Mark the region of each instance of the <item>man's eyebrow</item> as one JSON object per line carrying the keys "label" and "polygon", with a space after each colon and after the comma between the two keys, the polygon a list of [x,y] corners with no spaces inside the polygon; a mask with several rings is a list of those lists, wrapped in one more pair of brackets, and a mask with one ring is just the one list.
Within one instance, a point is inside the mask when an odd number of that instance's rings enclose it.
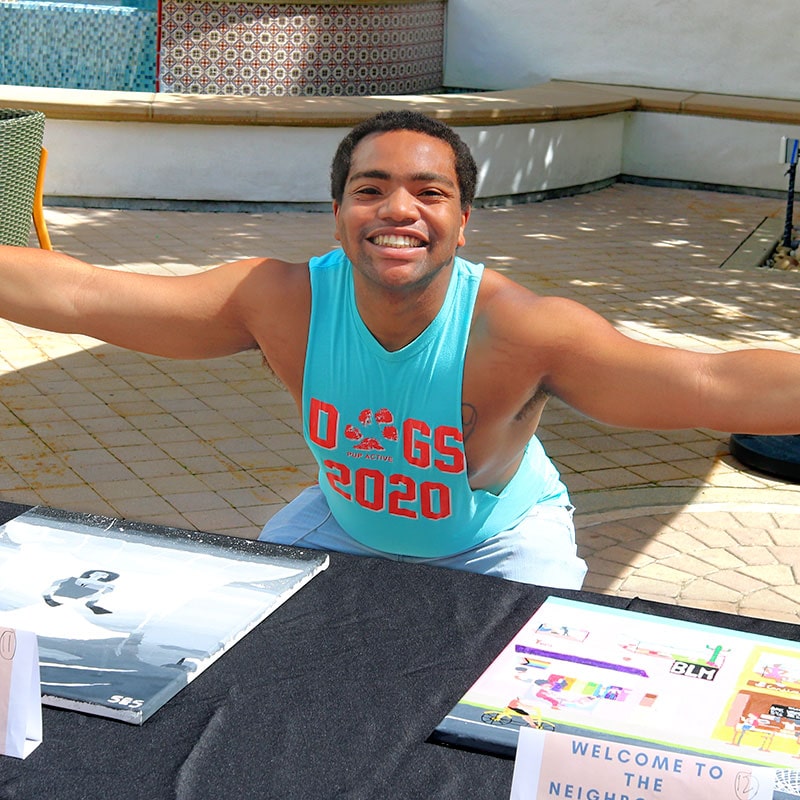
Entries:
{"label": "man's eyebrow", "polygon": [[383,180],[386,180],[390,179],[390,174],[384,170],[372,169],[353,173],[348,176],[348,183],[357,180],[368,178]]}
{"label": "man's eyebrow", "polygon": [[[451,187],[455,187],[455,182],[447,175],[434,172],[419,172],[411,175],[409,179],[413,182],[435,182],[444,184]],[[348,183],[362,179],[367,179],[390,180],[392,176],[388,171],[376,169],[370,169],[357,172],[350,175],[348,179]]]}

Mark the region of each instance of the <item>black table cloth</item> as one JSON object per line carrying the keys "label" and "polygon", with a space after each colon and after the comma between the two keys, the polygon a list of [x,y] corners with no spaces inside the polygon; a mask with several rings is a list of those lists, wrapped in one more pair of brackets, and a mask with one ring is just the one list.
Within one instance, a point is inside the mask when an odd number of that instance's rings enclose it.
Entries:
{"label": "black table cloth", "polygon": [[[221,798],[391,800],[508,798],[514,769],[512,760],[450,748],[427,741],[436,725],[549,594],[796,640],[800,630],[793,625],[581,592],[558,591],[439,568],[331,554],[331,565],[140,726],[49,707],[43,709],[43,743],[24,761],[0,756],[0,798],[12,800],[216,800]],[[24,507],[0,503],[0,522],[22,511]]]}

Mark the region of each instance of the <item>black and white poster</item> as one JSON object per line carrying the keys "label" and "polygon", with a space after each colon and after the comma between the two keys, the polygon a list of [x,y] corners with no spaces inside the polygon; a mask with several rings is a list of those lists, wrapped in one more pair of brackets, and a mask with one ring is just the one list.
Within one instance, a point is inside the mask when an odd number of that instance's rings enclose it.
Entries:
{"label": "black and white poster", "polygon": [[0,526],[0,625],[38,634],[42,697],[44,703],[140,724],[327,565],[327,554],[229,537],[36,507]]}

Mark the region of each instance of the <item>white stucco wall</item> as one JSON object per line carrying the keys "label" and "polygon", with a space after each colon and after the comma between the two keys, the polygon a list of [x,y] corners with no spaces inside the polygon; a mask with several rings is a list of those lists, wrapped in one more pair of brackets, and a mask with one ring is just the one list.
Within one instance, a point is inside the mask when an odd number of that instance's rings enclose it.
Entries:
{"label": "white stucco wall", "polygon": [[[50,152],[44,190],[49,197],[63,197],[329,204],[328,168],[331,156],[347,129],[196,125],[48,120],[44,141]],[[462,127],[459,132],[472,149],[479,167],[478,197],[483,199],[540,193],[589,185],[623,174],[647,178],[695,182],[757,190],[785,191],[785,165],[778,163],[778,144],[782,135],[800,139],[800,126],[648,112],[629,112],[582,119],[530,124]]]}
{"label": "white stucco wall", "polygon": [[260,202],[316,202],[329,200],[329,166],[336,146],[347,131],[328,128],[295,128],[88,121],[51,119],[46,124],[44,142],[50,153],[45,180],[45,194],[57,196]]}
{"label": "white stucco wall", "polygon": [[685,115],[641,113],[629,113],[624,133],[622,173],[639,177],[705,183],[725,186],[785,192],[787,186],[786,165],[779,162],[778,154],[781,137],[800,138],[800,126],[775,123],[755,122]]}
{"label": "white stucco wall", "polygon": [[797,46],[798,0],[607,0],[448,0],[445,79],[446,85],[488,89],[518,88],[554,78],[780,98],[800,99],[800,50]]}
{"label": "white stucco wall", "polygon": [[[50,152],[44,190],[50,197],[116,198],[277,203],[330,203],[329,167],[335,148],[348,129],[299,127],[295,128],[80,121],[82,120],[48,120],[44,143]],[[624,114],[544,123],[462,128],[458,130],[473,150],[479,166],[478,198],[534,193],[577,186],[616,177],[621,171]]]}
{"label": "white stucco wall", "polygon": [[477,198],[488,198],[530,194],[580,186],[615,177],[621,172],[623,154],[622,150],[625,114],[614,114],[595,118],[541,123],[533,125],[512,125],[459,128],[459,134],[470,147],[478,165]]}

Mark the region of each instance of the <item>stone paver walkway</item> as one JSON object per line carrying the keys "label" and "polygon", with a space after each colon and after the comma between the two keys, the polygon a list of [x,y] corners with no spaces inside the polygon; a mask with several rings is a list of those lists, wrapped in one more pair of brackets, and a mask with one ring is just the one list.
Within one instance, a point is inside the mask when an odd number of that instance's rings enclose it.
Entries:
{"label": "stone paver walkway", "polygon": [[[0,321],[0,498],[252,537],[273,513],[315,479],[312,461],[301,438],[296,410],[286,392],[264,370],[256,353],[202,362],[168,361],[119,350],[84,337],[49,334]],[[595,193],[529,205],[473,211],[463,255],[503,271],[536,292],[569,296],[597,310],[630,336],[655,343],[715,351],[763,345],[800,352],[800,275],[756,268],[720,269],[720,265],[765,218],[784,213],[780,200],[684,190],[618,185]],[[555,401],[544,415],[540,437],[564,475],[576,506],[580,548],[591,565],[586,588],[799,622],[796,583],[800,545],[800,488],[744,469],[729,456],[727,435],[704,430],[657,432],[614,429],[585,418]],[[181,275],[239,257],[266,255],[299,260],[334,246],[332,216],[320,213],[226,214],[47,208],[46,216],[54,247],[102,266]]]}

